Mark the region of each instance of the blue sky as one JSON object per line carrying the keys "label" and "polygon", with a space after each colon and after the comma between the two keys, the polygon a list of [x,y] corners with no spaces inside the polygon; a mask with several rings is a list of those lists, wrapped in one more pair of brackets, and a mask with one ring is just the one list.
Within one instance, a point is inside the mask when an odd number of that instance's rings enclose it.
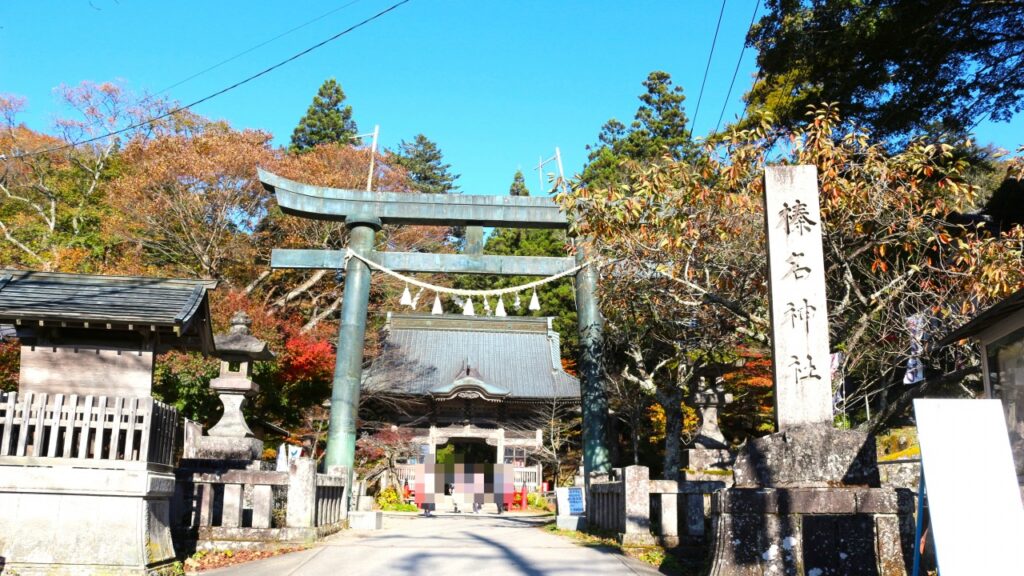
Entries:
{"label": "blue sky", "polygon": [[[628,122],[636,109],[643,79],[652,70],[666,70],[688,95],[687,110],[692,120],[721,4],[713,0],[639,1],[413,0],[392,13],[264,77],[197,107],[196,113],[227,121],[237,128],[258,128],[274,134],[276,144],[285,144],[321,83],[330,76],[341,82],[362,132],[381,126],[381,144],[389,148],[422,132],[439,144],[466,194],[504,194],[517,168],[522,168],[534,193],[539,187],[536,162],[560,147],[568,175],[580,170],[603,122],[612,117]],[[21,119],[35,129],[46,130],[62,112],[52,90],[62,83],[119,80],[134,91],[158,91],[330,11],[328,16],[172,89],[166,96],[185,103],[201,98],[306,48],[391,5],[396,0],[246,1],[39,0],[16,2],[0,2],[0,92],[26,97],[29,105]],[[753,80],[755,52],[746,50],[731,98],[726,102],[726,92],[756,0],[732,0],[727,3],[694,134],[705,134],[714,127],[724,104],[726,122],[742,110],[741,96]],[[1012,150],[1024,142],[1024,117],[1018,115],[1011,124],[981,124],[978,139]]]}

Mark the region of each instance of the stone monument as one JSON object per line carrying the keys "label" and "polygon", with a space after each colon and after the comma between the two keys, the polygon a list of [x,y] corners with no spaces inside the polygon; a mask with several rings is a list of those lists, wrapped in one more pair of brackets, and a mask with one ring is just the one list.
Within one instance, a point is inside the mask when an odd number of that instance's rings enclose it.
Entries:
{"label": "stone monument", "polygon": [[765,210],[768,245],[774,380],[777,433],[748,442],[738,453],[734,467],[734,487],[715,494],[712,501],[712,528],[715,540],[711,576],[750,576],[768,574],[792,576],[903,576],[906,572],[904,548],[910,543],[901,539],[901,519],[908,518],[912,505],[908,495],[880,487],[873,438],[864,432],[835,429],[833,423],[826,299],[816,170],[814,166],[778,166],[765,169]]}

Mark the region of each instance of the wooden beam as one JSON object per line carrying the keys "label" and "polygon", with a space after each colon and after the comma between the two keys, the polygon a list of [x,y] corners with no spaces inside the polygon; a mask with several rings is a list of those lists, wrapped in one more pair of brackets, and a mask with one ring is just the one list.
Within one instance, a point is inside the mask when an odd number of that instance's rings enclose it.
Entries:
{"label": "wooden beam", "polygon": [[290,180],[258,168],[258,176],[265,189],[276,194],[278,204],[285,213],[312,219],[342,221],[351,216],[377,217],[385,224],[504,227],[552,229],[565,229],[569,227],[565,215],[551,198],[447,194],[372,192],[313,186]]}
{"label": "wooden beam", "polygon": [[[568,257],[537,257],[446,254],[388,252],[372,252],[370,258],[375,262],[389,269],[404,273],[484,274],[516,276],[551,276],[576,267],[575,259]],[[344,264],[344,250],[273,249],[271,260],[271,268],[326,269],[341,269]]]}

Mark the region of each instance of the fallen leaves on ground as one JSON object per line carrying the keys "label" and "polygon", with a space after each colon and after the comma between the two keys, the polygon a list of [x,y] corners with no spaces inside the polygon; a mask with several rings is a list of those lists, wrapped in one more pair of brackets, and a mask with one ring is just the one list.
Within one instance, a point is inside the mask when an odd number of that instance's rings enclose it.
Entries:
{"label": "fallen leaves on ground", "polygon": [[199,551],[184,561],[184,570],[189,573],[200,572],[267,558],[293,552],[307,550],[303,546],[256,550],[234,550],[230,549],[205,551]]}

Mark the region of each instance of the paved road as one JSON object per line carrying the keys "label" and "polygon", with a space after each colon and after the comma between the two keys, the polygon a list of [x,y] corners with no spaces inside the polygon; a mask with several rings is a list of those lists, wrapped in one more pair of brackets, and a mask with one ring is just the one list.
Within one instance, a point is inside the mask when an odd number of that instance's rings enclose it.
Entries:
{"label": "paved road", "polygon": [[383,530],[370,532],[347,531],[334,535],[313,549],[208,572],[203,576],[312,576],[411,575],[488,576],[653,575],[659,573],[654,568],[611,551],[581,546],[569,539],[539,529],[548,518],[507,515],[469,515],[422,517],[385,516]]}

